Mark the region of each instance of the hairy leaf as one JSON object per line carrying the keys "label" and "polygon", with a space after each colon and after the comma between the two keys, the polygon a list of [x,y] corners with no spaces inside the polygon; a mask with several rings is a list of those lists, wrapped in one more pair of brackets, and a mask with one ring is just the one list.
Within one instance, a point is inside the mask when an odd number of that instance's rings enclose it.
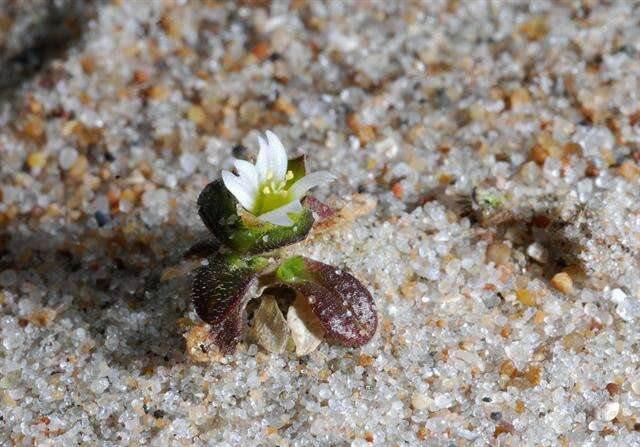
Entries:
{"label": "hairy leaf", "polygon": [[222,354],[234,354],[237,345],[244,337],[246,330],[246,319],[244,307],[240,309],[233,310],[226,319],[219,324],[211,327],[211,333],[216,345]]}
{"label": "hairy leaf", "polygon": [[332,266],[301,256],[295,256],[284,261],[277,270],[276,276],[279,280],[293,288],[306,298],[313,312],[318,318],[329,336],[349,346],[359,346],[368,342],[374,336],[377,326],[377,315],[371,295],[361,282],[349,273]]}
{"label": "hairy leaf", "polygon": [[314,222],[313,213],[308,207],[304,207],[302,212],[291,215],[294,225],[286,227],[241,217],[238,213],[238,203],[234,196],[227,190],[221,180],[216,180],[205,187],[198,198],[199,214],[205,224],[217,239],[227,247],[237,252],[247,254],[257,254],[273,250],[303,240],[309,232]]}
{"label": "hairy leaf", "polygon": [[246,323],[245,306],[252,297],[251,291],[257,284],[257,273],[266,266],[266,259],[257,257],[245,258],[235,255],[227,254],[218,256],[211,256],[204,260],[202,265],[195,270],[192,282],[192,297],[196,312],[202,320],[212,325],[212,334],[220,350],[225,353],[233,352],[237,343],[243,336]]}

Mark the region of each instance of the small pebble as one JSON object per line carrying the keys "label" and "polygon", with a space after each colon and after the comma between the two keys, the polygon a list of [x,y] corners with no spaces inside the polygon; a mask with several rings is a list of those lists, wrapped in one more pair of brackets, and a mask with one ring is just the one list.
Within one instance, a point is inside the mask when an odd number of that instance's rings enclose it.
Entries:
{"label": "small pebble", "polygon": [[620,175],[624,177],[628,180],[633,181],[637,178],[640,173],[640,168],[636,164],[636,163],[630,160],[626,160],[620,165],[619,170]]}
{"label": "small pebble", "polygon": [[605,422],[611,421],[618,415],[620,408],[620,404],[617,402],[609,402],[603,406],[598,409],[597,415],[599,420]]}
{"label": "small pebble", "polygon": [[185,153],[181,155],[179,162],[182,169],[187,174],[193,174],[196,170],[200,161],[198,157],[194,154],[190,153]]}
{"label": "small pebble", "polygon": [[606,389],[608,393],[612,396],[619,394],[620,390],[620,385],[611,382],[606,385]]}
{"label": "small pebble", "polygon": [[68,173],[71,178],[78,180],[82,179],[83,176],[88,169],[89,163],[87,157],[83,155],[79,155],[76,159],[72,166],[68,169]]}
{"label": "small pebble", "polygon": [[3,270],[0,274],[0,285],[4,287],[9,287],[15,285],[17,281],[18,276],[16,271],[11,269]]}
{"label": "small pebble", "polygon": [[195,124],[200,125],[204,124],[207,118],[205,113],[202,107],[195,105],[188,109],[187,115],[189,120],[193,121]]}
{"label": "small pebble", "polygon": [[73,148],[63,148],[59,155],[59,163],[60,167],[64,170],[68,170],[73,166],[76,161],[78,154],[77,150]]}
{"label": "small pebble", "polygon": [[620,289],[616,288],[611,291],[611,301],[615,303],[616,304],[620,304],[625,301],[627,297],[626,293]]}
{"label": "small pebble", "polygon": [[565,294],[571,293],[573,289],[573,281],[570,275],[566,272],[562,272],[554,275],[551,279],[551,283],[555,289]]}
{"label": "small pebble", "polygon": [[540,165],[544,164],[544,162],[549,155],[548,151],[538,144],[535,144],[531,150],[531,159]]}
{"label": "small pebble", "polygon": [[488,245],[486,252],[486,256],[489,261],[493,262],[497,265],[503,266],[509,264],[511,255],[511,248],[505,244],[501,242],[495,242]]}
{"label": "small pebble", "polygon": [[515,295],[519,302],[526,306],[535,306],[537,303],[537,293],[533,291],[528,289],[524,289],[520,288],[515,290]]}
{"label": "small pebble", "polygon": [[94,216],[99,227],[102,227],[109,223],[109,219],[110,220],[108,215],[100,211],[97,211],[94,215]]}
{"label": "small pebble", "polygon": [[44,152],[38,151],[39,152],[34,152],[30,154],[27,158],[27,163],[31,169],[35,169],[42,168],[46,163],[46,156]]}
{"label": "small pebble", "polygon": [[429,401],[428,397],[424,395],[424,394],[417,391],[416,391],[412,394],[411,399],[411,403],[414,409],[418,410],[422,410],[428,407],[429,403]]}
{"label": "small pebble", "polygon": [[588,426],[589,430],[597,432],[601,431],[605,426],[603,423],[603,422],[596,420],[592,421],[588,424]]}
{"label": "small pebble", "polygon": [[573,350],[577,352],[583,348],[586,342],[584,336],[576,331],[573,331],[563,337],[563,347],[568,350]]}
{"label": "small pebble", "polygon": [[109,381],[108,379],[103,377],[92,382],[90,386],[92,392],[96,394],[100,394],[106,390],[109,386]]}
{"label": "small pebble", "polygon": [[548,252],[541,243],[536,242],[528,246],[527,251],[527,255],[536,261],[543,264],[548,261]]}

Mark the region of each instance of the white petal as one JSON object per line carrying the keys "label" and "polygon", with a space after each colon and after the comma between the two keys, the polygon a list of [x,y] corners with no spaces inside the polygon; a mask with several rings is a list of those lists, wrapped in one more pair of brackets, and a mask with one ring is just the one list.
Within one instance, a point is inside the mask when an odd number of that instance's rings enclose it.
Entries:
{"label": "white petal", "polygon": [[247,161],[243,160],[236,159],[234,162],[234,166],[238,172],[240,178],[246,183],[252,185],[254,191],[257,191],[259,185],[257,172],[255,166]]}
{"label": "white petal", "polygon": [[270,168],[272,171],[276,180],[284,180],[286,173],[288,161],[286,151],[279,138],[271,131],[267,130],[266,133],[267,139],[270,149]]}
{"label": "white petal", "polygon": [[259,151],[256,159],[255,168],[257,173],[258,179],[258,183],[261,184],[266,180],[267,172],[269,168],[269,155],[270,149],[266,141],[262,137],[258,136],[259,147]]}
{"label": "white petal", "polygon": [[238,177],[227,171],[222,171],[221,175],[225,186],[236,198],[245,209],[252,211],[255,204],[255,197],[250,190],[252,186],[245,183]]}
{"label": "white petal", "polygon": [[288,213],[293,213],[300,212],[302,209],[301,201],[295,200],[294,201],[266,213],[257,216],[259,220],[271,223],[275,225],[284,226],[291,226],[294,222],[289,218]]}
{"label": "white petal", "polygon": [[327,171],[316,171],[318,172],[313,172],[297,180],[288,190],[290,196],[297,199],[302,197],[308,190],[323,183],[336,179],[336,176]]}

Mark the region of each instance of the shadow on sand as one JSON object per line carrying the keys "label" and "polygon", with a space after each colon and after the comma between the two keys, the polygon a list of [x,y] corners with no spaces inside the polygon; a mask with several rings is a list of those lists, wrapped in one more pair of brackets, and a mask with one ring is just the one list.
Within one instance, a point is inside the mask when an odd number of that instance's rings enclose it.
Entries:
{"label": "shadow on sand", "polygon": [[[108,364],[117,366],[122,369],[139,370],[171,365],[184,360],[184,329],[178,321],[190,311],[190,285],[188,275],[147,290],[150,273],[160,265],[170,265],[173,259],[179,260],[184,249],[192,243],[195,237],[205,235],[197,230],[177,226],[148,228],[148,233],[127,236],[117,229],[87,227],[82,233],[53,234],[34,232],[28,235],[15,232],[0,232],[0,272],[8,270],[16,273],[14,282],[3,289],[15,297],[18,310],[23,299],[31,300],[31,306],[57,310],[56,322],[66,319],[71,333],[82,327],[95,346]],[[43,343],[50,336],[59,337],[60,328],[49,329],[45,326],[40,337]],[[18,313],[17,318],[21,318],[24,324],[31,324],[26,315]]]}

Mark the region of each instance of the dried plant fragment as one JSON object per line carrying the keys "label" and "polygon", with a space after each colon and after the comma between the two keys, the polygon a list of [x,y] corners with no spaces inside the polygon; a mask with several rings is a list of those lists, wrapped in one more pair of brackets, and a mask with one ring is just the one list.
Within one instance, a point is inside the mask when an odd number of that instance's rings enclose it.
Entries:
{"label": "dried plant fragment", "polygon": [[302,356],[307,355],[314,351],[319,345],[324,337],[325,331],[322,325],[311,309],[308,302],[304,297],[298,296],[294,302],[289,308],[287,314],[287,323],[291,333],[291,337],[295,345],[296,356]]}
{"label": "dried plant fragment", "polygon": [[196,312],[202,320],[212,325],[211,332],[217,345],[224,354],[234,352],[236,343],[242,338],[246,324],[245,317],[245,307],[247,303],[253,296],[253,291],[257,286],[257,275],[266,265],[267,261],[261,257],[245,258],[235,255],[228,254],[216,257],[212,256],[203,261],[201,266],[195,270],[192,283],[192,296]]}
{"label": "dried plant fragment", "polygon": [[263,297],[259,308],[255,315],[255,336],[260,345],[270,352],[281,354],[285,351],[289,337],[289,330],[287,323],[274,297],[268,296]]}
{"label": "dried plant fragment", "polygon": [[369,214],[374,211],[377,205],[376,199],[370,196],[363,194],[352,194],[342,206],[337,206],[337,211],[332,210],[327,206],[316,200],[317,204],[312,202],[313,198],[309,197],[308,203],[311,209],[319,216],[320,220],[314,225],[313,229],[312,236],[331,230],[338,229],[360,217]]}
{"label": "dried plant fragment", "polygon": [[318,221],[323,221],[330,218],[336,214],[335,210],[329,206],[315,198],[311,196],[309,196],[304,199],[304,203],[312,210]]}
{"label": "dried plant fragment", "polygon": [[377,316],[372,297],[366,288],[352,275],[335,267],[301,256],[295,256],[284,261],[278,269],[276,273],[277,278],[285,284],[291,287],[307,299],[311,309],[318,318],[329,336],[348,346],[360,346],[368,342],[374,336],[377,326]]}
{"label": "dried plant fragment", "polygon": [[159,280],[161,284],[162,283],[185,276],[200,266],[200,261],[192,261],[188,262],[183,262],[178,265],[173,266],[163,269]]}

